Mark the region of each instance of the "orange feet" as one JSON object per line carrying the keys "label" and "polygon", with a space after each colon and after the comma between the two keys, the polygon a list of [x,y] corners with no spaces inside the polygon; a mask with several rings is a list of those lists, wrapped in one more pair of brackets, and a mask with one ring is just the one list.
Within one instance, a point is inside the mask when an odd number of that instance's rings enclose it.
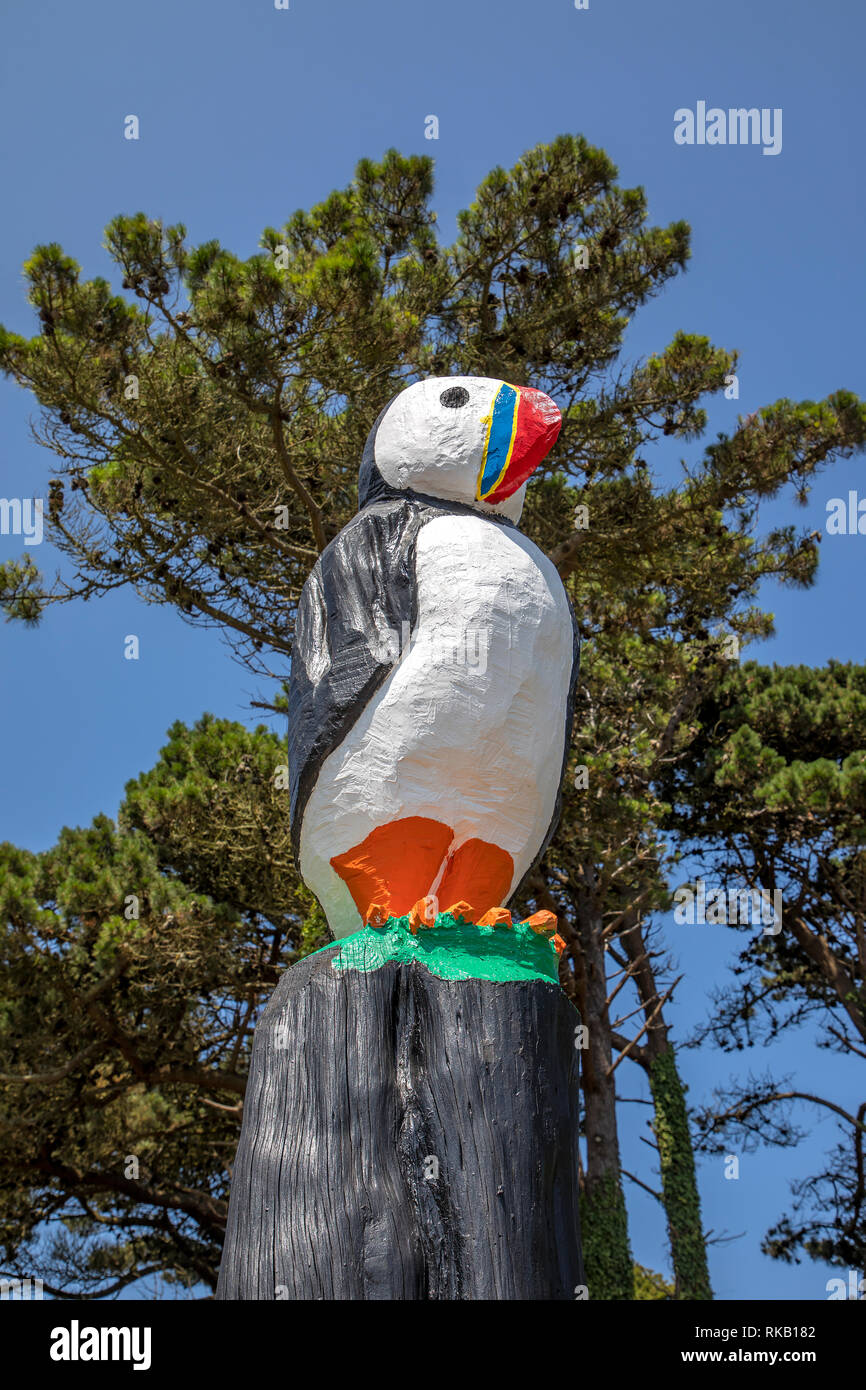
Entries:
{"label": "orange feet", "polygon": [[331,865],[346,884],[364,924],[381,927],[389,918],[409,915],[411,930],[434,924],[439,903],[451,903],[448,913],[480,925],[511,926],[511,913],[500,905],[510,889],[515,865],[510,854],[493,844],[473,837],[449,855],[435,896],[430,893],[454,835],[450,827],[430,817],[404,817],[374,829],[360,844],[330,859]]}
{"label": "orange feet", "polygon": [[556,931],[557,925],[557,918],[552,912],[546,911],[539,911],[526,919],[526,925],[530,926],[535,932],[549,936],[553,935]]}
{"label": "orange feet", "polygon": [[376,927],[384,926],[388,919],[389,914],[386,908],[379,903],[371,903],[363,916],[364,924]]}
{"label": "orange feet", "polygon": [[505,928],[510,928],[512,925],[512,913],[506,908],[500,907],[496,907],[488,910],[480,919],[477,925],[482,926],[489,926]]}
{"label": "orange feet", "polygon": [[331,859],[331,865],[346,884],[362,919],[367,923],[374,908],[394,917],[406,915],[422,895],[427,893],[453,838],[451,828],[433,819],[421,817],[405,817],[376,828],[357,846]]}
{"label": "orange feet", "polygon": [[416,935],[419,928],[431,927],[435,925],[437,913],[437,901],[435,897],[428,895],[416,902],[409,915],[409,926],[412,933]]}
{"label": "orange feet", "polygon": [[470,904],[464,900],[460,900],[442,910],[456,919],[462,918],[466,922],[472,922],[473,909]]}
{"label": "orange feet", "polygon": [[467,841],[450,856],[437,891],[440,902],[461,902],[470,908],[472,920],[476,922],[492,908],[498,907],[508,895],[514,870],[514,863],[510,854],[491,843],[475,838]]}

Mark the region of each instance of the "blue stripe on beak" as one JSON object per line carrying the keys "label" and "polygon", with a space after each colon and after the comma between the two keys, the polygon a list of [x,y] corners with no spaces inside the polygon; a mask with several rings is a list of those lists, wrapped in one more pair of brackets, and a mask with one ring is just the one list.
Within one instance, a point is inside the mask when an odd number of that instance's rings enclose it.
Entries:
{"label": "blue stripe on beak", "polygon": [[520,393],[518,389],[504,383],[496,394],[491,415],[484,418],[489,424],[476,496],[481,500],[495,490],[506,470],[513,450]]}

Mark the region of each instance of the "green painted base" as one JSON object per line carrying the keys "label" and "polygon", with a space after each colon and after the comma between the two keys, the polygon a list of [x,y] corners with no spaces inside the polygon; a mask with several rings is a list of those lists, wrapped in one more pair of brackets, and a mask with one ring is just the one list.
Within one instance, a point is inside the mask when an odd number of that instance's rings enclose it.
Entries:
{"label": "green painted base", "polygon": [[390,961],[403,962],[418,960],[434,975],[447,980],[481,979],[496,982],[521,981],[537,979],[558,983],[558,954],[552,940],[522,923],[507,927],[477,926],[449,913],[439,913],[434,926],[421,928],[416,935],[411,932],[408,917],[390,918],[381,928],[369,927],[337,941],[338,950],[331,960],[332,969],[339,970],[375,971]]}

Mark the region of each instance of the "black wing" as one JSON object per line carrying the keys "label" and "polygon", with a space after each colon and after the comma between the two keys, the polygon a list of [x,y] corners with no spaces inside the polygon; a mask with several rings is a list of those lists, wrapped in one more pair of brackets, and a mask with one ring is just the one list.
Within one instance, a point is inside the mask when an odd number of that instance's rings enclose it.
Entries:
{"label": "black wing", "polygon": [[366,506],[329,545],[317,561],[304,586],[297,611],[289,688],[289,753],[292,843],[297,862],[303,812],[324,760],[339,745],[394,666],[403,636],[402,623],[414,624],[416,617],[414,562],[416,537],[429,509],[413,500],[404,498]]}

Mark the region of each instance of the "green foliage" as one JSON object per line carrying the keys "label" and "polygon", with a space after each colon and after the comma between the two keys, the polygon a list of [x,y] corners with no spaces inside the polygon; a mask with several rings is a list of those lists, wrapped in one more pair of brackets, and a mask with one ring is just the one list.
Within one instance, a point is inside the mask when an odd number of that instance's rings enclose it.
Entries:
{"label": "green foliage", "polygon": [[[771,1042],[811,1019],[817,1025],[818,1047],[862,1057],[866,1040],[866,945],[862,929],[866,907],[866,668],[832,661],[824,668],[759,666],[752,661],[734,669],[697,707],[695,737],[676,774],[667,773],[668,825],[684,846],[698,848],[715,866],[719,881],[782,894],[781,929],[776,933],[751,933],[735,971],[735,983],[716,994],[712,1019],[699,1036],[730,1052],[759,1041]],[[822,1173],[794,1184],[794,1207],[766,1236],[764,1248],[778,1259],[795,1259],[798,1252],[848,1268],[866,1264],[866,1203],[863,1186],[866,1103],[852,1114],[825,1095],[802,1092],[795,1080],[751,1077],[721,1088],[697,1116],[702,1147],[721,1153],[734,1140],[747,1149],[759,1142],[788,1147],[804,1134],[789,1118],[795,1102],[835,1114],[843,1135]]]}
{"label": "green foliage", "polygon": [[635,1282],[635,1301],[669,1301],[674,1300],[676,1296],[674,1286],[665,1280],[662,1275],[635,1262],[634,1270]]}
{"label": "green foliage", "polygon": [[161,866],[170,867],[189,887],[263,916],[278,930],[290,931],[290,924],[307,915],[309,895],[296,878],[289,841],[287,745],[261,724],[251,732],[231,721],[204,714],[190,730],[178,721],[168,731],[169,740],[156,767],[127,784],[119,818],[120,826],[141,830],[155,847]]}
{"label": "green foliage", "polygon": [[41,576],[31,557],[25,554],[20,561],[8,561],[0,564],[0,607],[9,619],[20,621],[27,627],[37,627],[42,612],[41,589]]}
{"label": "green foliage", "polygon": [[107,1295],[149,1272],[214,1287],[227,1209],[228,1167],[236,1147],[253,1028],[265,998],[298,947],[312,949],[318,912],[285,863],[289,793],[273,790],[272,765],[285,757],[284,745],[268,733],[204,716],[191,730],[175,723],[157,766],[129,784],[117,824],[101,815],[86,829],[64,829],[55,848],[39,855],[0,844],[0,914],[5,925],[0,948],[0,1255],[5,1270],[41,1270],[47,1290]]}
{"label": "green foliage", "polygon": [[325,915],[321,907],[311,893],[307,893],[309,904],[307,914],[301,926],[296,958],[300,959],[327,945],[331,939]]}
{"label": "green foliage", "polygon": [[627,1214],[621,1185],[617,1174],[607,1173],[581,1193],[581,1234],[588,1291],[591,1301],[632,1301],[635,1297],[635,1270],[629,1248]]}

